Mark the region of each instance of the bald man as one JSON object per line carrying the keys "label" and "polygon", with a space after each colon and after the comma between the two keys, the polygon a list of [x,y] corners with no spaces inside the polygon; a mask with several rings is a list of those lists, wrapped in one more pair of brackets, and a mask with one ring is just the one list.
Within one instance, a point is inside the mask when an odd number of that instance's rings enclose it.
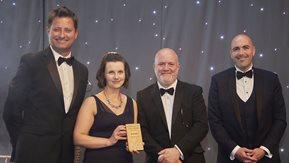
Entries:
{"label": "bald man", "polygon": [[139,117],[139,121],[141,125],[142,132],[145,145],[146,159],[146,163],[175,163],[179,162],[190,163],[205,163],[203,152],[204,152],[200,144],[202,140],[206,135],[208,131],[207,117],[206,108],[202,93],[202,89],[201,87],[183,82],[177,79],[180,66],[178,56],[174,50],[167,48],[163,48],[158,51],[155,56],[154,70],[157,80],[158,81],[137,93],[137,101],[140,112]]}
{"label": "bald man", "polygon": [[208,102],[209,121],[211,132],[218,144],[218,156],[217,163],[239,163],[243,162],[273,163],[280,163],[279,150],[279,143],[286,127],[286,110],[281,87],[277,74],[264,70],[253,67],[253,59],[256,50],[250,36],[243,34],[239,34],[232,39],[230,52],[232,60],[235,66],[217,74],[212,77]]}

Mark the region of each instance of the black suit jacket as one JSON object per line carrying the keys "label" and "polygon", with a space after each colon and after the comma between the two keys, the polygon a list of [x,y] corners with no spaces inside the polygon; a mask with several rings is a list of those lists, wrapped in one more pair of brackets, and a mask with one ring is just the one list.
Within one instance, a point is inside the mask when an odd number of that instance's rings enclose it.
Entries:
{"label": "black suit jacket", "polygon": [[202,94],[202,88],[198,86],[178,81],[176,88],[175,97],[173,107],[172,127],[171,134],[171,139],[169,138],[169,134],[164,111],[159,90],[157,83],[154,84],[137,93],[137,100],[139,111],[139,122],[141,126],[143,137],[145,144],[145,149],[147,156],[146,161],[152,163],[156,163],[158,158],[158,152],[165,148],[173,147],[177,145],[183,153],[185,162],[193,162],[200,163],[205,162],[203,154],[203,150],[200,144],[201,140],[206,136],[208,129],[206,108]]}
{"label": "black suit jacket", "polygon": [[[241,123],[240,108],[237,101],[238,97],[236,90],[235,68],[231,68],[229,69],[217,74],[212,77],[209,95],[208,105],[209,121],[212,134],[218,144],[218,163],[225,163],[238,162],[237,160],[231,161],[229,158],[230,154],[236,145],[243,147],[245,147],[245,133]],[[254,69],[254,85],[256,92],[256,106],[258,126],[256,141],[254,145],[256,149],[262,145],[269,149],[273,156],[272,160],[265,157],[261,161],[268,163],[277,163],[281,161],[278,152],[280,139],[281,139],[287,124],[286,121],[286,110],[284,100],[280,83],[277,75],[271,72],[255,68]]]}
{"label": "black suit jacket", "polygon": [[88,76],[88,71],[86,67],[76,60],[73,61],[74,85],[74,90],[73,97],[70,108],[67,114],[65,113],[62,89],[60,79],[53,54],[50,48],[48,48],[43,51],[33,54],[24,55],[21,60],[17,73],[10,84],[8,96],[4,108],[3,118],[10,136],[13,150],[12,155],[12,159],[17,163],[73,163],[74,153],[74,149],[72,135],[77,115],[85,94]]}

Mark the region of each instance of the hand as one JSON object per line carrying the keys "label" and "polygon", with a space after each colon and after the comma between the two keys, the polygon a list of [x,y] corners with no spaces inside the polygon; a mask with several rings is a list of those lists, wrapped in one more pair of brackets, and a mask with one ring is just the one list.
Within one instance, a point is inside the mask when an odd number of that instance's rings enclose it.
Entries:
{"label": "hand", "polygon": [[134,154],[139,154],[141,152],[137,150],[133,150],[131,152],[128,147],[128,142],[126,142],[126,150]]}
{"label": "hand", "polygon": [[120,125],[118,126],[117,126],[113,132],[113,133],[109,139],[110,145],[114,145],[118,140],[125,140],[127,139],[126,134],[126,129],[124,125]]}
{"label": "hand", "polygon": [[253,155],[253,150],[241,147],[240,150],[239,148],[235,154],[235,157],[240,161],[244,163],[253,163],[257,161],[256,158],[252,157]]}
{"label": "hand", "polygon": [[253,148],[252,157],[256,159],[256,161],[259,161],[260,160],[264,157],[266,153],[263,149],[259,148],[255,148],[254,150]]}
{"label": "hand", "polygon": [[159,154],[158,161],[160,163],[179,163],[180,161],[179,159],[180,155],[179,151],[175,148],[174,147],[172,148],[167,148],[162,150],[157,154]]}

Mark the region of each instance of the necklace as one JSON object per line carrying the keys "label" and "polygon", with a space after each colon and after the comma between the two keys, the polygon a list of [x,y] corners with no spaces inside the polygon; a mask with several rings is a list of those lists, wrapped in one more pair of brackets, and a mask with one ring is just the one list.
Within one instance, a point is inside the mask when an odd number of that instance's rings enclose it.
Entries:
{"label": "necklace", "polygon": [[104,90],[103,92],[104,94],[107,102],[109,105],[110,106],[113,108],[117,109],[121,108],[123,102],[121,97],[119,93],[119,96],[120,103],[121,104],[117,105],[112,104],[110,100],[107,96]]}

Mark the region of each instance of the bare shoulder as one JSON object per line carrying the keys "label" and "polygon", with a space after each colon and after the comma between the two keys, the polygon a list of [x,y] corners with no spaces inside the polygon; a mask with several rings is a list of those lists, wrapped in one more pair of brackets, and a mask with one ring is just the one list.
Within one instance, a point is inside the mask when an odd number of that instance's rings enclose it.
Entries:
{"label": "bare shoulder", "polygon": [[87,97],[84,101],[83,104],[90,104],[95,103],[95,98],[92,96]]}
{"label": "bare shoulder", "polygon": [[93,112],[95,115],[97,111],[95,98],[92,96],[90,96],[86,98],[83,103],[81,107],[81,110],[84,110],[89,112]]}

